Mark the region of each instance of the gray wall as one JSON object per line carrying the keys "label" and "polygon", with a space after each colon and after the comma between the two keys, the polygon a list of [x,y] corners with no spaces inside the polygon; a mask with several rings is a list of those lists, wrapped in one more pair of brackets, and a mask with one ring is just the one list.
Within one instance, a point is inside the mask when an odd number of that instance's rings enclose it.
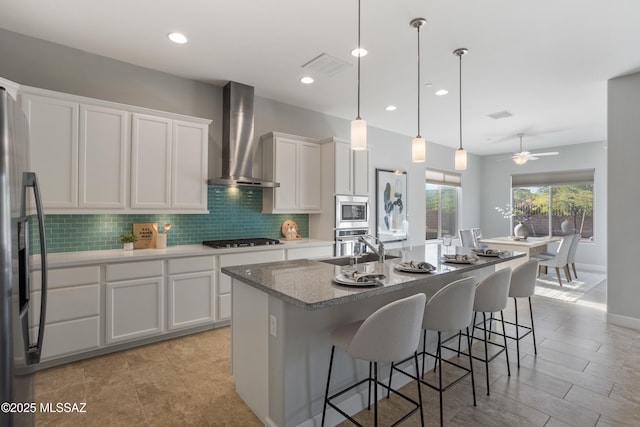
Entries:
{"label": "gray wall", "polygon": [[498,206],[503,207],[510,201],[511,175],[525,173],[539,173],[554,171],[588,169],[595,168],[594,185],[594,242],[581,242],[576,257],[577,263],[596,270],[605,270],[607,262],[607,244],[608,240],[607,225],[607,152],[604,141],[545,149],[541,151],[558,151],[559,155],[555,156],[543,157],[535,161],[530,161],[521,166],[516,165],[510,160],[504,158],[510,155],[482,156],[482,177],[483,189],[480,215],[483,232],[486,236],[501,236],[510,235],[510,220],[503,218],[494,208]]}
{"label": "gray wall", "polygon": [[640,328],[640,288],[636,262],[638,257],[638,252],[634,245],[640,233],[640,222],[637,217],[640,210],[640,197],[638,197],[638,184],[640,180],[640,168],[637,163],[640,158],[640,73],[612,79],[608,83],[608,199],[609,213],[608,224],[610,237],[608,271],[608,319],[615,323]]}

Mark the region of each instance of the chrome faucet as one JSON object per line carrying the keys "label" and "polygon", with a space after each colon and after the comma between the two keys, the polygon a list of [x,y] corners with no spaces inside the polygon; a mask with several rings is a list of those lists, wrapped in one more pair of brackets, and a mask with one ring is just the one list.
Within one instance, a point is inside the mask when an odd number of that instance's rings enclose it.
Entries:
{"label": "chrome faucet", "polygon": [[[375,237],[371,235],[366,235],[358,237],[358,241],[365,244],[369,248],[378,256],[378,262],[383,263],[385,262],[385,256],[384,245],[382,241]],[[365,239],[367,237],[373,239],[378,243],[378,247],[373,246],[370,242]]]}

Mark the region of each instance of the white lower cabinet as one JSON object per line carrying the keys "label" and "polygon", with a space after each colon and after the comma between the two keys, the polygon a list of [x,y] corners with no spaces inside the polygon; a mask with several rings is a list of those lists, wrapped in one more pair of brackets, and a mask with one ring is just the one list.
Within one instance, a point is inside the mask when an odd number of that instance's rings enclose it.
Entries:
{"label": "white lower cabinet", "polygon": [[168,282],[167,286],[168,310],[168,330],[174,330],[215,322],[215,274],[214,270],[216,257],[210,256],[186,258],[172,259],[168,261]]}
{"label": "white lower cabinet", "polygon": [[[100,266],[95,266],[74,268],[52,269],[48,270],[49,285],[42,356],[43,361],[59,357],[71,355],[98,348],[100,344],[101,330],[100,307]],[[36,341],[40,314],[41,294],[40,286],[41,280],[41,271],[34,271],[31,275],[32,288],[29,315],[30,334],[32,342]]]}
{"label": "white lower cabinet", "polygon": [[[106,299],[105,310],[106,334],[105,339],[107,344],[126,341],[159,334],[164,332],[164,292],[163,261],[151,261],[106,265]],[[135,278],[132,280],[113,281],[124,277]]]}
{"label": "white lower cabinet", "polygon": [[[329,243],[319,246],[285,247],[281,245],[274,249],[211,255],[200,255],[141,261],[104,263],[94,265],[48,269],[49,284],[42,361],[81,359],[84,354],[93,355],[107,351],[108,347],[118,344],[135,345],[136,341],[151,337],[162,339],[161,335],[188,333],[191,328],[195,331],[218,324],[227,324],[231,316],[231,278],[220,271],[222,267],[247,264],[256,264],[294,259],[331,257],[333,246]],[[34,344],[37,337],[41,298],[41,272],[37,270],[30,273],[31,293],[30,309],[28,314],[30,338]]]}
{"label": "white lower cabinet", "polygon": [[292,248],[287,249],[287,260],[306,259],[329,258],[333,256],[333,244],[326,244],[328,245],[314,247]]}

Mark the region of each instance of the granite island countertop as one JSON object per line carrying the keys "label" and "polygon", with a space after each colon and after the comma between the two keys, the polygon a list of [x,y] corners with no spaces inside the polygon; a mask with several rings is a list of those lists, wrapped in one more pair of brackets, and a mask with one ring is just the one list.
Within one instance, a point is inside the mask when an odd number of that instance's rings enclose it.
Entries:
{"label": "granite island countertop", "polygon": [[[437,268],[433,273],[407,273],[396,270],[395,266],[401,262],[402,258],[387,258],[386,263],[372,262],[360,264],[360,268],[372,273],[381,273],[386,276],[379,285],[370,287],[355,287],[339,285],[332,280],[342,271],[343,267],[318,260],[310,260],[306,259],[257,264],[244,265],[222,268],[222,272],[270,295],[306,310],[316,310],[331,306],[359,300],[409,287],[437,282],[439,290],[444,279],[456,280],[461,277],[473,275],[473,271],[525,256],[523,252],[506,252],[500,257],[480,257],[471,264],[453,264],[440,261],[439,245],[426,245],[407,250],[404,259],[429,262]],[[389,254],[399,256],[401,250],[392,250]]]}

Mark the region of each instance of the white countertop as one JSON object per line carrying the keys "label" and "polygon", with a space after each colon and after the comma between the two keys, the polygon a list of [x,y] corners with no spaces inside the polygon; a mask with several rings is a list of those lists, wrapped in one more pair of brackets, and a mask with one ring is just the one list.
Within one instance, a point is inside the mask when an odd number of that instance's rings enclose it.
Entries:
{"label": "white countertop", "polygon": [[[47,258],[48,268],[65,267],[100,264],[106,262],[122,262],[152,260],[207,255],[219,255],[249,252],[277,250],[334,245],[333,241],[304,238],[306,239],[291,241],[280,240],[281,244],[238,248],[228,248],[216,249],[197,244],[193,245],[170,246],[165,249],[138,249],[131,251],[125,251],[120,249],[93,251],[50,253]],[[31,260],[31,268],[40,269],[40,255],[32,255]]]}

